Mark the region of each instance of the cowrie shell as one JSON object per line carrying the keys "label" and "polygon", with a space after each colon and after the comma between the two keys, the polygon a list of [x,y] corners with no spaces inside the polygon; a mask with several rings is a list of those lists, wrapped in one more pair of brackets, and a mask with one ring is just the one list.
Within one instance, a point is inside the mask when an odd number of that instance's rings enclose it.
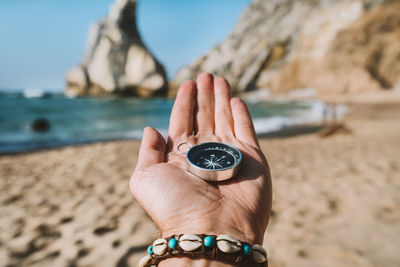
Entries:
{"label": "cowrie shell", "polygon": [[241,250],[241,242],[238,240],[229,235],[221,235],[216,238],[216,240],[218,249],[226,253],[233,253],[237,252]]}
{"label": "cowrie shell", "polygon": [[258,263],[262,263],[267,261],[267,253],[265,249],[261,246],[257,244],[254,244],[252,247],[252,256],[255,262],[256,261]]}
{"label": "cowrie shell", "polygon": [[202,240],[198,235],[190,234],[183,234],[179,239],[179,246],[185,251],[193,251],[201,247],[202,245]]}
{"label": "cowrie shell", "polygon": [[167,249],[167,243],[166,239],[160,238],[162,239],[158,239],[153,242],[153,250],[154,254],[159,255],[163,255]]}
{"label": "cowrie shell", "polygon": [[143,257],[139,262],[139,267],[143,267],[147,265],[151,260],[151,256],[149,255],[147,255]]}

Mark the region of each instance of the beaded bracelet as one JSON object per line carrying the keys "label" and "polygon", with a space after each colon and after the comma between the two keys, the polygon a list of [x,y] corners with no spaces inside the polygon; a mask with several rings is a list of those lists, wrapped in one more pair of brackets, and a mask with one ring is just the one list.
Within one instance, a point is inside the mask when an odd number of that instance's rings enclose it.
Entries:
{"label": "beaded bracelet", "polygon": [[187,257],[195,259],[203,258],[221,261],[230,264],[250,266],[259,266],[268,267],[267,254],[265,249],[261,246],[257,244],[252,245],[240,241],[229,235],[211,235],[201,234],[197,235],[193,234],[183,234],[181,235],[175,235],[165,238],[157,239],[147,249],[148,254],[139,261],[139,267],[146,267],[157,266],[163,260],[174,257]]}

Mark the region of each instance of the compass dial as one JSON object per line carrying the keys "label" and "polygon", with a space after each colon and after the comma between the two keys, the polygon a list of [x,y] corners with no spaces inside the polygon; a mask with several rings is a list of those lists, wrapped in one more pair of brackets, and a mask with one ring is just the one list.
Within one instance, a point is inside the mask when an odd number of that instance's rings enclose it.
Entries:
{"label": "compass dial", "polygon": [[188,161],[193,165],[199,168],[212,171],[225,170],[233,167],[237,165],[241,160],[241,155],[240,151],[236,148],[230,145],[222,143],[214,142],[210,142],[208,143],[202,143],[193,147],[188,151],[187,156]]}

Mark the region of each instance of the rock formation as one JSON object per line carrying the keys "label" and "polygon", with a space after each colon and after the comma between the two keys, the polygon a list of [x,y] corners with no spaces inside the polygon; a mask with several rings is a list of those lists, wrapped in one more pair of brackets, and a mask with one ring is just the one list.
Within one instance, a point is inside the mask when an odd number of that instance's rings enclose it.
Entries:
{"label": "rock formation", "polygon": [[83,61],[81,65],[70,70],[67,75],[67,89],[66,93],[70,95],[106,95],[110,94],[119,95],[128,95],[146,97],[156,95],[165,94],[166,90],[166,76],[163,66],[148,52],[140,37],[136,25],[136,0],[117,0],[111,7],[107,17],[92,26],[89,33],[86,52]]}
{"label": "rock formation", "polygon": [[241,17],[238,23],[228,38],[192,64],[180,70],[172,81],[170,94],[174,94],[177,85],[187,79],[194,79],[198,73],[205,71],[226,77],[236,92],[242,92],[260,88],[268,88],[274,93],[280,93],[299,88],[315,88],[320,93],[355,93],[393,88],[400,84],[400,1],[376,0],[254,0]]}

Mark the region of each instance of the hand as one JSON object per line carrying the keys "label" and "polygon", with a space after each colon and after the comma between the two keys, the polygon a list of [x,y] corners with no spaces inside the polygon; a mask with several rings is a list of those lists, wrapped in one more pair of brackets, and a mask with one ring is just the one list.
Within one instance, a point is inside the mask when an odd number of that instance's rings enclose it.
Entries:
{"label": "hand", "polygon": [[[170,121],[168,142],[154,129],[149,127],[145,128],[139,154],[137,166],[131,178],[130,185],[131,192],[140,203],[159,228],[163,237],[175,234],[190,233],[229,234],[245,242],[262,244],[264,233],[269,219],[271,203],[271,183],[270,174],[267,162],[259,146],[250,115],[244,102],[238,98],[231,99],[229,85],[225,79],[204,73],[198,76],[197,82],[191,81],[184,82],[179,89],[172,111]],[[220,182],[207,182],[186,171],[186,158],[177,152],[177,147],[180,143],[187,142],[194,144],[215,141],[231,144],[236,147],[242,152],[243,160],[241,168],[237,176],[228,180]]]}

